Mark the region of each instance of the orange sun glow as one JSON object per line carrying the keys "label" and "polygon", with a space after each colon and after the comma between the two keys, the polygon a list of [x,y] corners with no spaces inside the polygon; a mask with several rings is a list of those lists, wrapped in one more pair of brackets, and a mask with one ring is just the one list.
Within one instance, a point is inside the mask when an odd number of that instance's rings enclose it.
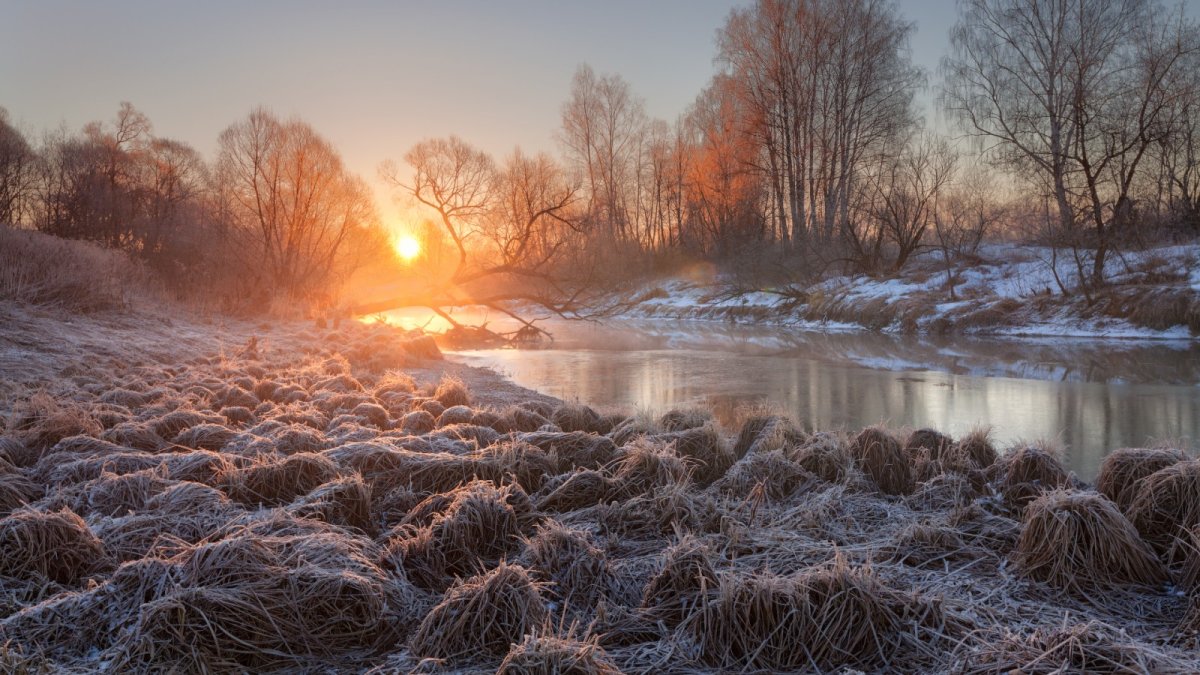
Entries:
{"label": "orange sun glow", "polygon": [[410,235],[402,235],[396,239],[394,245],[396,252],[401,259],[407,262],[411,261],[420,255],[421,251],[420,243],[417,239]]}

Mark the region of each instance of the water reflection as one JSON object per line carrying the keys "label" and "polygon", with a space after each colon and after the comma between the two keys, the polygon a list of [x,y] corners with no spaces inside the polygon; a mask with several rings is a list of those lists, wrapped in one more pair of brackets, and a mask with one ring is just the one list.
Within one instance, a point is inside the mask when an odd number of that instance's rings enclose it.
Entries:
{"label": "water reflection", "polygon": [[656,412],[694,403],[710,407],[727,424],[741,405],[763,403],[782,408],[809,427],[855,429],[878,422],[916,427],[930,426],[958,435],[978,424],[990,424],[1002,445],[1024,440],[1055,439],[1067,447],[1070,466],[1082,477],[1092,479],[1104,454],[1119,447],[1144,445],[1165,438],[1183,439],[1188,448],[1200,434],[1200,387],[1196,386],[1200,357],[1196,345],[1131,343],[910,339],[868,334],[790,334],[786,331],[699,323],[625,322],[603,326],[571,324],[558,327],[556,343],[539,350],[491,350],[460,352],[458,357],[476,365],[490,366],[523,385],[563,399]]}

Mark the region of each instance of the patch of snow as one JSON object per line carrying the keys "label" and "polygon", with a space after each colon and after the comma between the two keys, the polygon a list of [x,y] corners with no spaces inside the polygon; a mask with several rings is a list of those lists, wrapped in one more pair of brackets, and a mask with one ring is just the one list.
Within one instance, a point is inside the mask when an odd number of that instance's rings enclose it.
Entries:
{"label": "patch of snow", "polygon": [[[833,305],[849,312],[879,303],[907,312],[924,304],[930,308],[917,318],[918,325],[926,330],[944,320],[952,323],[975,308],[984,309],[1000,301],[1016,301],[1026,308],[1012,314],[1020,323],[1014,326],[987,326],[971,331],[998,335],[1076,338],[1195,340],[1184,325],[1162,330],[1140,327],[1120,318],[1084,318],[1068,311],[1070,304],[1059,294],[1059,282],[1071,288],[1079,284],[1075,260],[1069,253],[1059,252],[1057,259],[1049,248],[1008,244],[988,244],[979,249],[982,264],[954,271],[954,286],[958,300],[950,300],[946,272],[926,267],[920,271],[881,280],[861,275],[835,276],[804,289],[795,288],[797,298],[806,290],[814,295],[834,299]],[[833,332],[864,330],[855,323],[807,320],[804,306],[793,307],[782,294],[762,291],[734,295],[729,282],[718,277],[703,284],[675,278],[655,286],[667,296],[655,298],[626,313],[631,317],[775,324],[799,329]],[[1106,263],[1106,275],[1116,281],[1137,279],[1145,270],[1159,265],[1184,271],[1187,285],[1200,294],[1200,244],[1187,244],[1112,255]],[[882,332],[902,332],[901,320],[882,328]],[[997,308],[1009,314],[1009,307]],[[1049,308],[1038,312],[1034,306]]]}

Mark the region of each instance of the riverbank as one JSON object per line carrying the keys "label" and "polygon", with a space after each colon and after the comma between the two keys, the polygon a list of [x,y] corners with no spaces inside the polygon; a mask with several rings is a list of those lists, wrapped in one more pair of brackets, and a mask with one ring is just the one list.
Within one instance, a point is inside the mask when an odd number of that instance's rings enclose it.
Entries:
{"label": "riverbank", "polygon": [[0,670],[137,672],[178,669],[351,672],[538,672],[575,667],[582,672],[866,671],[985,672],[1115,669],[1183,673],[1199,669],[1200,584],[1200,462],[1168,449],[1115,454],[1094,490],[1069,474],[1051,449],[1025,445],[998,452],[983,433],[957,437],[871,428],[850,433],[808,432],[769,411],[745,410],[738,423],[722,426],[705,410],[681,410],[650,418],[562,403],[513,386],[494,374],[445,361],[424,337],[380,324],[318,329],[306,324],[170,319],[139,313],[82,318],[6,304],[0,337],[6,422],[0,443]]}
{"label": "riverbank", "polygon": [[1074,263],[1067,254],[1033,246],[991,245],[982,247],[976,259],[949,268],[931,252],[912,261],[901,274],[880,278],[862,276],[835,276],[809,286],[780,285],[764,289],[721,275],[700,274],[687,278],[672,278],[646,284],[639,293],[642,302],[626,312],[626,316],[769,324],[824,331],[878,331],[904,333],[1140,339],[1196,340],[1200,333],[1200,244],[1156,248],[1112,257],[1107,267],[1108,287],[1094,293],[1090,303],[1082,292],[1062,293],[1078,286]]}

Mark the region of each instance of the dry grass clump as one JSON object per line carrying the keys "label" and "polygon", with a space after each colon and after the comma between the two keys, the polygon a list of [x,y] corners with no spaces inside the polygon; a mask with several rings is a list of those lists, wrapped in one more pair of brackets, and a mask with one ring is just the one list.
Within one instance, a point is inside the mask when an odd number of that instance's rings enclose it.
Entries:
{"label": "dry grass clump", "polygon": [[56,443],[40,458],[39,462],[52,455],[74,455],[92,457],[106,456],[118,454],[128,449],[110,441],[86,435],[75,435],[61,439]]}
{"label": "dry grass clump", "polygon": [[72,496],[61,495],[67,499],[69,507],[75,512],[84,516],[95,514],[113,517],[144,510],[149,500],[170,486],[174,482],[164,477],[158,466],[140,471],[123,474],[103,473],[97,478],[82,484],[69,491]]}
{"label": "dry grass clump", "polygon": [[511,645],[521,642],[525,636],[533,634],[545,622],[547,611],[538,586],[523,567],[500,562],[496,568],[484,574],[460,581],[447,590],[441,601],[425,616],[409,644],[411,651],[419,657],[443,659],[450,663],[468,662],[479,659],[500,659],[508,653]]}
{"label": "dry grass clump", "polygon": [[150,424],[137,422],[123,422],[105,430],[99,437],[105,441],[123,447],[146,451],[155,451],[167,444],[166,440],[154,432]]}
{"label": "dry grass clump", "polygon": [[913,600],[884,585],[870,569],[852,567],[839,557],[834,563],[786,577],[763,573],[723,575],[715,592],[706,597],[702,606],[685,623],[698,646],[704,663],[724,669],[777,671],[806,669],[827,670],[845,666],[868,668],[885,667],[906,670],[898,661],[904,642],[900,633],[922,623],[904,615],[920,612]]}
{"label": "dry grass clump", "polygon": [[[451,491],[480,477],[480,463],[473,457],[432,451],[385,450],[372,452],[341,462],[363,474],[375,489],[388,489],[399,486],[406,486],[415,491],[428,494]],[[356,443],[350,445],[361,448],[370,444]]]}
{"label": "dry grass clump", "polygon": [[1137,482],[1137,490],[1128,510],[1129,519],[1147,542],[1160,552],[1167,552],[1177,539],[1185,539],[1190,529],[1200,525],[1200,460],[1193,459],[1168,466]]}
{"label": "dry grass clump", "polygon": [[535,502],[540,510],[554,512],[568,512],[602,503],[617,489],[617,483],[606,473],[592,469],[578,469],[574,471],[549,478],[535,497]]}
{"label": "dry grass clump", "polygon": [[118,450],[112,453],[102,453],[80,456],[73,453],[51,453],[46,455],[33,467],[26,471],[27,475],[36,482],[47,487],[59,487],[76,484],[96,479],[105,473],[121,475],[153,468],[163,462],[163,456],[139,451],[124,451]]}
{"label": "dry grass clump", "polygon": [[1056,490],[1042,495],[1026,507],[1023,528],[1017,544],[1015,560],[1024,573],[1063,590],[1085,594],[1089,591],[1131,584],[1152,587],[1159,586],[1168,580],[1167,570],[1139,536],[1137,531],[1110,500],[1099,494]]}
{"label": "dry grass clump", "polygon": [[249,424],[255,421],[255,413],[250,409],[243,406],[227,406],[221,408],[218,412],[226,423],[234,425],[244,425]]}
{"label": "dry grass clump", "polygon": [[662,567],[648,582],[642,593],[641,607],[647,610],[657,617],[674,624],[680,622],[690,615],[701,603],[709,591],[719,588],[717,575],[712,562],[712,553],[703,542],[691,535],[685,535],[680,541],[666,550]]}
{"label": "dry grass clump", "polygon": [[282,458],[266,457],[244,468],[233,468],[220,475],[217,479],[218,486],[234,500],[247,505],[282,506],[326,483],[330,482],[339,476],[340,470],[332,461],[322,455],[311,453],[299,453]]}
{"label": "dry grass clump", "polygon": [[148,392],[136,391],[123,387],[118,387],[103,393],[98,399],[102,403],[123,407],[130,410],[142,407],[149,403],[159,396],[163,392]]}
{"label": "dry grass clump", "polygon": [[289,513],[300,518],[314,518],[337,526],[357,529],[367,533],[374,531],[371,515],[372,496],[370,487],[359,474],[355,473],[318,486],[306,495],[297,498],[288,508]]}
{"label": "dry grass clump", "polygon": [[1072,479],[1055,450],[1047,445],[1023,445],[1005,453],[991,468],[992,473],[999,476],[998,487],[1006,503],[1019,514],[1025,506],[1045,492],[1070,486]]}
{"label": "dry grass clump", "polygon": [[851,442],[848,451],[864,474],[870,477],[881,492],[891,495],[906,495],[911,493],[915,486],[912,467],[899,442],[881,427],[869,427],[862,430]]}
{"label": "dry grass clump", "polygon": [[582,640],[545,635],[529,634],[521,642],[513,644],[496,671],[497,675],[621,675],[621,671],[613,662],[600,645],[597,637]]}
{"label": "dry grass clump", "polygon": [[176,453],[163,457],[160,465],[165,472],[168,479],[179,481],[189,481],[212,486],[216,484],[218,477],[232,470],[236,466],[229,456],[211,451],[198,450],[190,452]]}
{"label": "dry grass clump", "polygon": [[313,384],[310,389],[314,394],[318,392],[331,392],[337,394],[345,394],[364,391],[364,387],[356,378],[346,372],[341,372],[330,377],[319,381]]}
{"label": "dry grass clump", "polygon": [[272,441],[271,447],[276,452],[288,455],[319,452],[327,446],[326,441],[321,432],[308,425],[291,423],[279,426],[265,433],[265,437]]}
{"label": "dry grass clump", "polygon": [[61,584],[74,584],[86,576],[102,570],[110,564],[103,545],[79,516],[67,509],[49,513],[22,507],[0,520],[0,576],[27,579],[45,578]]}
{"label": "dry grass clump", "polygon": [[0,471],[0,517],[5,516],[17,509],[41,498],[44,493],[40,486],[19,473],[12,471]]}
{"label": "dry grass clump", "polygon": [[190,409],[176,409],[150,421],[150,429],[158,436],[162,438],[173,438],[189,428],[205,423],[220,423],[221,419],[210,414]]}
{"label": "dry grass clump", "polygon": [[690,461],[678,455],[674,446],[657,443],[647,439],[639,439],[630,445],[620,449],[617,457],[608,468],[613,475],[619,494],[614,496],[629,496],[645,493],[659,487],[682,484],[688,482],[693,466]]}
{"label": "dry grass clump", "polygon": [[150,498],[146,503],[146,511],[153,514],[174,515],[204,512],[214,512],[225,511],[235,508],[225,494],[213,487],[199,483],[188,481],[177,481],[159,493]]}
{"label": "dry grass clump", "polygon": [[575,468],[598,469],[610,463],[617,455],[618,448],[612,440],[604,436],[583,432],[565,432],[539,431],[519,435],[520,440],[540,448],[556,457],[562,470],[569,470]]}
{"label": "dry grass clump", "polygon": [[45,392],[39,392],[22,401],[18,401],[13,407],[7,431],[15,435],[20,444],[9,447],[10,452],[20,452],[9,459],[18,466],[30,466],[39,460],[41,455],[63,439],[73,436],[97,436],[104,430],[89,407],[77,402],[59,399]]}
{"label": "dry grass clump", "polygon": [[804,444],[806,437],[802,430],[798,428],[792,420],[778,415],[767,415],[748,418],[743,425],[732,452],[736,460],[751,452],[764,452]]}
{"label": "dry grass clump", "polygon": [[854,467],[854,460],[849,453],[846,444],[836,434],[828,432],[819,432],[811,436],[805,443],[788,451],[790,459],[806,471],[830,483],[840,483],[850,474]]}
{"label": "dry grass clump", "polygon": [[1164,468],[1187,460],[1188,456],[1182,450],[1165,448],[1121,448],[1114,451],[1105,457],[1101,464],[1095,487],[1099,492],[1107,497],[1120,508],[1122,512],[1128,513],[1129,507],[1137,492],[1137,482]]}
{"label": "dry grass clump", "polygon": [[396,370],[387,372],[376,381],[372,393],[377,399],[384,400],[387,396],[398,394],[408,396],[414,394],[416,390],[416,384],[412,377],[406,373]]}
{"label": "dry grass clump", "polygon": [[537,412],[519,406],[514,406],[502,412],[501,421],[510,431],[527,433],[536,431],[549,423],[549,419]]}
{"label": "dry grass clump", "polygon": [[684,484],[677,483],[660,487],[626,500],[601,505],[595,510],[596,521],[602,533],[636,539],[657,538],[673,534],[692,532],[701,533],[711,533],[719,530],[722,514],[718,503],[710,493],[697,491]]}
{"label": "dry grass clump", "polygon": [[521,562],[541,579],[551,583],[546,590],[568,607],[591,607],[603,595],[609,581],[607,558],[604,551],[593,545],[587,533],[581,530],[568,527],[554,521],[547,521],[538,527],[534,536],[526,541],[521,557]]}
{"label": "dry grass clump", "polygon": [[225,495],[214,488],[191,482],[178,482],[149,500],[143,512],[118,518],[103,519],[96,525],[96,534],[102,540],[109,555],[121,562],[136,560],[153,555],[158,548],[177,548],[181,545],[194,545],[221,532],[241,511],[231,503]]}
{"label": "dry grass clump", "polygon": [[618,446],[624,446],[642,436],[657,434],[665,431],[660,421],[653,419],[644,413],[639,413],[624,420],[613,428],[607,435]]}
{"label": "dry grass clump", "polygon": [[490,427],[476,425],[468,423],[448,426],[437,430],[426,435],[426,441],[435,442],[441,439],[464,442],[475,449],[487,447],[499,440],[500,434]]}
{"label": "dry grass clump", "polygon": [[910,459],[915,459],[921,450],[927,451],[930,460],[940,460],[944,454],[948,452],[954,444],[953,438],[933,429],[923,428],[912,432],[907,439],[904,445],[904,451],[909,455]]}
{"label": "dry grass clump", "polygon": [[674,409],[669,411],[661,416],[658,421],[659,426],[666,432],[680,431],[698,428],[714,423],[714,418],[712,412],[706,409],[693,407],[694,408]]}
{"label": "dry grass clump", "polygon": [[500,441],[483,449],[469,458],[474,461],[477,474],[497,484],[513,480],[528,492],[534,492],[541,489],[547,477],[554,474],[556,470],[554,458],[538,447],[519,440]]}
{"label": "dry grass clump", "polygon": [[[340,536],[313,533],[302,536],[263,536],[248,532],[185,549],[165,562],[167,570],[148,568],[151,578],[132,580],[149,596],[135,612],[130,627],[118,633],[109,655],[116,670],[200,670],[204,671],[294,669],[315,659],[360,653],[402,636],[417,605],[414,590],[402,580],[388,576],[373,563],[374,549]],[[154,583],[165,572],[174,583]]]}
{"label": "dry grass clump", "polygon": [[460,424],[471,424],[475,413],[469,406],[455,406],[447,408],[437,419],[436,423],[437,427],[442,427]]}
{"label": "dry grass clump", "polygon": [[397,427],[403,431],[411,434],[418,435],[428,433],[437,427],[436,418],[430,413],[424,410],[417,410],[406,414],[400,419]]}
{"label": "dry grass clump", "polygon": [[444,376],[439,383],[433,396],[445,409],[456,406],[469,406],[471,401],[468,388],[460,379],[449,376]]}
{"label": "dry grass clump", "polygon": [[942,510],[960,508],[971,504],[978,495],[978,491],[972,481],[966,476],[960,473],[949,471],[935,476],[918,484],[913,493],[907,497],[906,502],[911,508],[921,510]]}
{"label": "dry grass clump", "polygon": [[447,407],[439,401],[435,399],[428,399],[420,402],[418,409],[428,412],[435,418],[441,415]]}
{"label": "dry grass clump", "polygon": [[[518,547],[524,534],[529,533],[538,519],[527,494],[518,486],[510,485],[499,488],[486,481],[476,481],[455,490],[447,495],[435,495],[413,509],[398,528],[387,539],[385,558],[395,567],[404,569],[410,578],[423,587],[433,589],[444,588],[451,578],[469,576],[500,560]],[[424,511],[427,515],[428,525],[417,523]]]}
{"label": "dry grass clump", "polygon": [[554,410],[549,420],[565,432],[608,433],[611,429],[602,428],[602,418],[595,410],[586,405],[575,403],[565,403]]}
{"label": "dry grass clump", "polygon": [[735,462],[731,448],[714,424],[706,424],[699,426],[655,435],[651,437],[655,442],[673,444],[677,455],[686,459],[694,466],[693,478],[703,485],[707,485],[721,478]]}
{"label": "dry grass clump", "polygon": [[978,428],[973,430],[945,451],[941,461],[950,469],[960,471],[985,470],[992,466],[998,460],[998,455],[991,440],[991,428]]}
{"label": "dry grass clump", "polygon": [[1095,620],[1082,623],[1040,627],[1022,636],[1009,630],[998,631],[989,629],[977,631],[964,640],[951,656],[952,672],[963,675],[993,673],[1020,673],[1026,675],[1052,675],[1066,673],[1184,673],[1195,671],[1195,663],[1184,661],[1162,650],[1134,640],[1126,631]]}
{"label": "dry grass clump", "polygon": [[788,458],[781,449],[767,452],[758,452],[742,457],[714,486],[722,492],[742,498],[760,495],[771,500],[780,500],[786,498],[802,487],[817,481],[815,477],[799,465]]}
{"label": "dry grass clump", "polygon": [[914,523],[897,532],[889,543],[881,551],[885,560],[917,567],[931,565],[941,566],[943,562],[972,556],[972,551],[956,529],[929,523]]}
{"label": "dry grass clump", "polygon": [[182,431],[174,437],[173,442],[178,445],[189,448],[217,451],[221,450],[224,446],[236,436],[236,432],[221,424],[215,423],[202,423],[186,429]]}
{"label": "dry grass clump", "polygon": [[355,406],[350,413],[351,415],[365,419],[370,424],[380,429],[385,429],[389,427],[389,414],[386,408],[376,403],[370,402],[362,402]]}

